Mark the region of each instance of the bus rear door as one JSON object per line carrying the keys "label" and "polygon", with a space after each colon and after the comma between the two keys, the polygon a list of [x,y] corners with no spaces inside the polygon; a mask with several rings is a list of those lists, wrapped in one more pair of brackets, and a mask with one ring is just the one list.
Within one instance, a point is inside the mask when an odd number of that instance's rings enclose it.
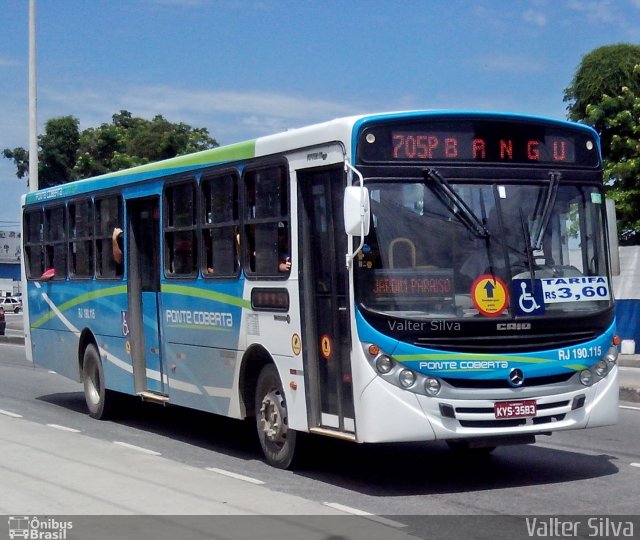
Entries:
{"label": "bus rear door", "polygon": [[144,198],[127,200],[128,254],[128,320],[135,387],[136,393],[148,398],[156,397],[162,401],[165,393],[161,343],[159,333],[160,251],[159,212],[159,197]]}

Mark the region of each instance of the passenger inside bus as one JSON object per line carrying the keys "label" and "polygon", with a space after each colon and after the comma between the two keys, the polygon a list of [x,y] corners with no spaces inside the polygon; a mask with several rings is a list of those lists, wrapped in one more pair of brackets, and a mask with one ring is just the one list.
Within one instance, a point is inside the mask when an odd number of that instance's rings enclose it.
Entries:
{"label": "passenger inside bus", "polygon": [[116,275],[122,275],[123,271],[123,231],[120,227],[115,227],[112,234],[112,242],[113,258],[116,264]]}
{"label": "passenger inside bus", "polygon": [[279,272],[289,272],[291,268],[291,260],[289,247],[288,238],[287,228],[284,227],[280,228],[279,226],[278,233],[278,247],[279,263],[278,268]]}

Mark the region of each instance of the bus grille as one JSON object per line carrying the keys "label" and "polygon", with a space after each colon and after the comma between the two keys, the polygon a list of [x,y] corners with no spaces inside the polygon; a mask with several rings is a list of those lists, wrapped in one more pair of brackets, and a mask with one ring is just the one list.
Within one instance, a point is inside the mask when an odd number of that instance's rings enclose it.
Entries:
{"label": "bus grille", "polygon": [[[510,420],[481,420],[475,421],[463,420],[459,421],[461,427],[476,428],[491,428],[514,427],[522,426],[526,425],[526,419],[514,419]],[[532,419],[532,424],[537,425],[546,424],[563,420],[565,418],[565,414],[560,414],[551,416],[535,418]]]}
{"label": "bus grille", "polygon": [[[512,388],[506,378],[498,379],[470,379],[448,378],[443,378],[444,381],[456,388],[479,389],[493,389]],[[549,376],[532,377],[525,379],[524,383],[521,387],[529,387],[540,386],[565,382],[571,378],[574,374],[573,372]]]}
{"label": "bus grille", "polygon": [[595,332],[591,330],[587,331],[576,331],[568,333],[520,334],[470,336],[456,337],[421,337],[414,340],[414,344],[421,347],[427,347],[439,350],[451,352],[485,353],[499,351],[503,353],[518,353],[553,349],[573,346],[593,340],[599,335]]}
{"label": "bus grille", "polygon": [[536,417],[532,418],[498,419],[493,418],[494,411],[491,407],[455,407],[455,415],[461,427],[474,428],[498,428],[523,426],[528,424],[541,425],[562,421],[571,407],[571,402],[568,400],[542,404],[538,404],[538,412]]}

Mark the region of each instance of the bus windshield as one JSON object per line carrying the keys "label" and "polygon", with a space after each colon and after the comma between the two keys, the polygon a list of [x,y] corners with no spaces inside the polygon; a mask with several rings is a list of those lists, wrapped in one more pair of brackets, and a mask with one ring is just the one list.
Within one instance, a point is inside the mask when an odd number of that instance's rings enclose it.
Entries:
{"label": "bus windshield", "polygon": [[[607,308],[611,301],[605,245],[603,218],[604,198],[600,189],[591,185],[562,183],[556,174],[549,182],[469,181],[438,181],[426,173],[424,181],[368,181],[371,200],[372,223],[356,268],[356,285],[359,306],[369,310],[395,317],[427,319],[431,318],[512,317],[516,315],[554,316],[593,312]],[[477,297],[490,295],[499,283],[508,299],[494,311],[484,311]],[[521,286],[524,302],[517,303]]]}

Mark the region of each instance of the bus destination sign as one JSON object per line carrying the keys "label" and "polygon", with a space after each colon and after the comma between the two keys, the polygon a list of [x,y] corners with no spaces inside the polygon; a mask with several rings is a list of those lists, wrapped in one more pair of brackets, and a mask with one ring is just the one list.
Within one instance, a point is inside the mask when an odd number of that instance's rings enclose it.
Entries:
{"label": "bus destination sign", "polygon": [[390,124],[368,127],[363,130],[360,137],[360,156],[364,162],[394,162],[417,163],[449,162],[472,163],[570,166],[595,167],[599,162],[598,152],[594,138],[585,132],[543,124],[519,123],[496,120],[481,120],[454,119],[447,121],[426,121],[422,123],[400,124]]}
{"label": "bus destination sign", "polygon": [[375,304],[401,300],[405,302],[425,302],[439,300],[452,300],[454,295],[453,274],[450,270],[438,270],[434,269],[412,270],[374,270],[368,281],[368,295]]}

